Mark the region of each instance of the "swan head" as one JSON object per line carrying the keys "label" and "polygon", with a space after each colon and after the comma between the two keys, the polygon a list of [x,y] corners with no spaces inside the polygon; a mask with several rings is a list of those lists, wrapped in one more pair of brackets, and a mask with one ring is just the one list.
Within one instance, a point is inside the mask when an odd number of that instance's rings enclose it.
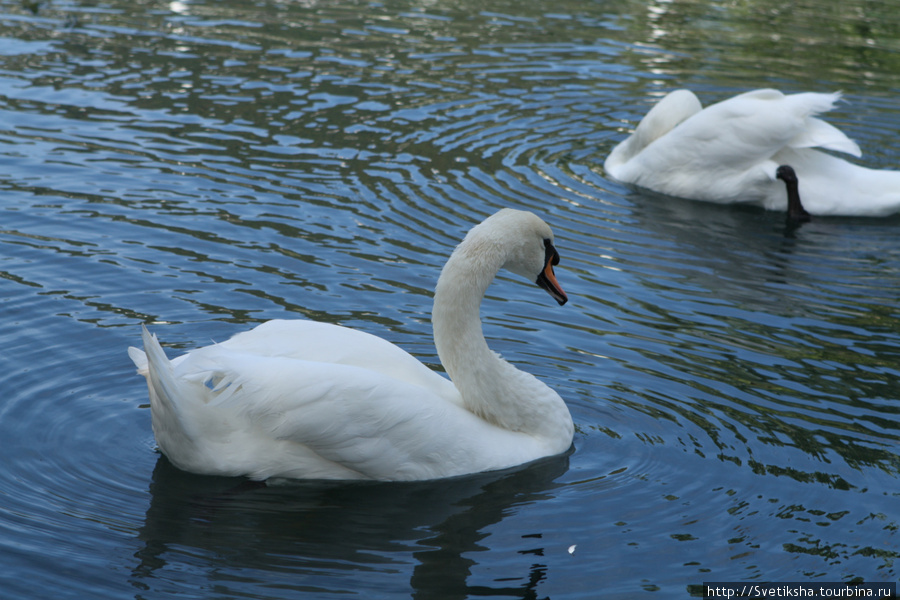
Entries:
{"label": "swan head", "polygon": [[776,178],[785,182],[788,200],[787,219],[789,224],[797,224],[810,221],[811,217],[802,204],[799,193],[799,182],[795,171],[790,165],[780,165],[776,170]]}
{"label": "swan head", "polygon": [[781,179],[785,182],[787,186],[798,183],[796,173],[792,167],[788,165],[781,165],[777,167],[775,175],[777,179]]}
{"label": "swan head", "polygon": [[554,244],[554,237],[551,229],[542,219],[530,212],[506,208],[499,211],[472,229],[461,245],[474,254],[494,256],[499,263],[499,267],[526,278],[543,288],[561,305],[567,303],[567,296],[556,279],[553,267],[559,263],[560,259]]}

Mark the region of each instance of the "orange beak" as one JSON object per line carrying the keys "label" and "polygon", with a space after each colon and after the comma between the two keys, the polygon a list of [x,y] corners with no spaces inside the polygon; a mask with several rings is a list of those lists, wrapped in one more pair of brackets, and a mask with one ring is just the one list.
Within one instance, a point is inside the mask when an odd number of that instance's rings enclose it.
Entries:
{"label": "orange beak", "polygon": [[558,253],[552,243],[548,240],[544,240],[546,255],[545,267],[539,275],[536,281],[537,284],[548,292],[560,305],[564,305],[567,301],[567,295],[562,289],[555,276],[553,266],[559,264],[560,258]]}

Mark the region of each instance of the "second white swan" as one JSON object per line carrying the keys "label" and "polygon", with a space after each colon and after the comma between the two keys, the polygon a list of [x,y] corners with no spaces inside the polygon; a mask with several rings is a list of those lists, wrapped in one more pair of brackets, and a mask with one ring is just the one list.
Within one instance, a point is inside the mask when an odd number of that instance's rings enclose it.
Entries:
{"label": "second white swan", "polygon": [[153,430],[160,449],[177,467],[195,473],[248,477],[258,480],[304,478],[398,480],[431,479],[510,467],[569,450],[575,426],[561,396],[536,378],[505,361],[489,349],[482,333],[479,308],[484,292],[502,267],[535,281],[562,305],[567,299],[552,270],[559,260],[550,228],[533,213],[503,209],[472,229],[451,255],[437,282],[432,316],[435,345],[452,382],[436,373],[403,350],[380,338],[348,328],[306,320],[270,321],[227,341],[199,349],[169,361],[154,336],[143,330],[144,351],[130,347],[129,354],[148,382]]}
{"label": "second white swan", "polygon": [[783,185],[775,179],[777,166],[790,165],[796,173],[804,206],[812,215],[882,216],[900,212],[900,171],[869,169],[822,151],[827,150],[861,156],[859,146],[838,129],[816,117],[832,108],[840,94],[804,93],[786,95],[777,90],[763,89],[745,93],[704,108],[692,92],[685,90],[672,91],[650,110],[631,135],[614,148],[605,161],[606,172],[616,179],[671,196],[721,203],[749,203],[775,210],[787,210],[787,198]]}

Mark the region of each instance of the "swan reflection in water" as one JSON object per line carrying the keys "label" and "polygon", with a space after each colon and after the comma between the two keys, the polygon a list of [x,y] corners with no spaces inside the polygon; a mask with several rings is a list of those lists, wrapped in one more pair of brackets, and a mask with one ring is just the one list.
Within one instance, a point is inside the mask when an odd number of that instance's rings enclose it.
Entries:
{"label": "swan reflection in water", "polygon": [[[333,597],[339,589],[357,597],[372,588],[394,594],[411,592],[413,598],[466,598],[474,591],[468,580],[475,562],[469,554],[489,550],[482,542],[490,534],[485,530],[517,512],[512,508],[552,500],[561,485],[556,480],[568,470],[569,453],[507,470],[426,482],[341,482],[299,481],[276,487],[243,479],[199,476],[181,472],[162,455],[156,464],[150,489],[151,502],[138,537],[142,543],[130,581],[135,588],[146,591],[172,589],[179,585],[230,592],[242,585],[271,586]],[[543,554],[539,523],[522,532],[523,546],[515,555],[529,554],[520,573],[512,567],[489,593],[514,598],[534,598],[537,585],[546,578],[547,566],[533,556]],[[194,562],[198,552],[204,555],[203,561]]]}

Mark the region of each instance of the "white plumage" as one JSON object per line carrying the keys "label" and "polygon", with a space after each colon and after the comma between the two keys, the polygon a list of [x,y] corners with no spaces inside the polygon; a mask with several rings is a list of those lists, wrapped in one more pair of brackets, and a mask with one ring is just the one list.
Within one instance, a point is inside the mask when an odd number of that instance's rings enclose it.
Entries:
{"label": "white plumage", "polygon": [[500,267],[534,279],[562,304],[567,300],[551,269],[558,260],[549,226],[531,213],[504,209],[473,228],[453,253],[440,275],[434,300],[433,325],[438,354],[453,382],[427,368],[411,355],[381,338],[340,326],[304,320],[272,320],[222,343],[201,348],[169,361],[154,336],[143,329],[144,352],[130,347],[129,354],[148,382],[154,434],[161,450],[178,468],[197,473],[233,476],[244,475],[255,479],[296,478],[410,480],[437,478],[504,468],[567,451],[573,440],[573,422],[563,400],[545,384],[501,359],[486,346],[478,313],[481,299]]}
{"label": "white plumage", "polygon": [[677,90],[667,95],[649,111],[632,135],[615,147],[605,161],[605,170],[615,179],[671,196],[721,203],[749,203],[775,210],[786,210],[787,202],[784,185],[774,179],[777,166],[787,164],[795,170],[804,207],[813,215],[882,216],[900,211],[900,171],[868,169],[829,154],[825,150],[861,156],[860,148],[842,132],[816,116],[832,108],[841,94],[803,93],[787,95],[771,88],[744,93],[704,109],[694,94],[687,90]]}

